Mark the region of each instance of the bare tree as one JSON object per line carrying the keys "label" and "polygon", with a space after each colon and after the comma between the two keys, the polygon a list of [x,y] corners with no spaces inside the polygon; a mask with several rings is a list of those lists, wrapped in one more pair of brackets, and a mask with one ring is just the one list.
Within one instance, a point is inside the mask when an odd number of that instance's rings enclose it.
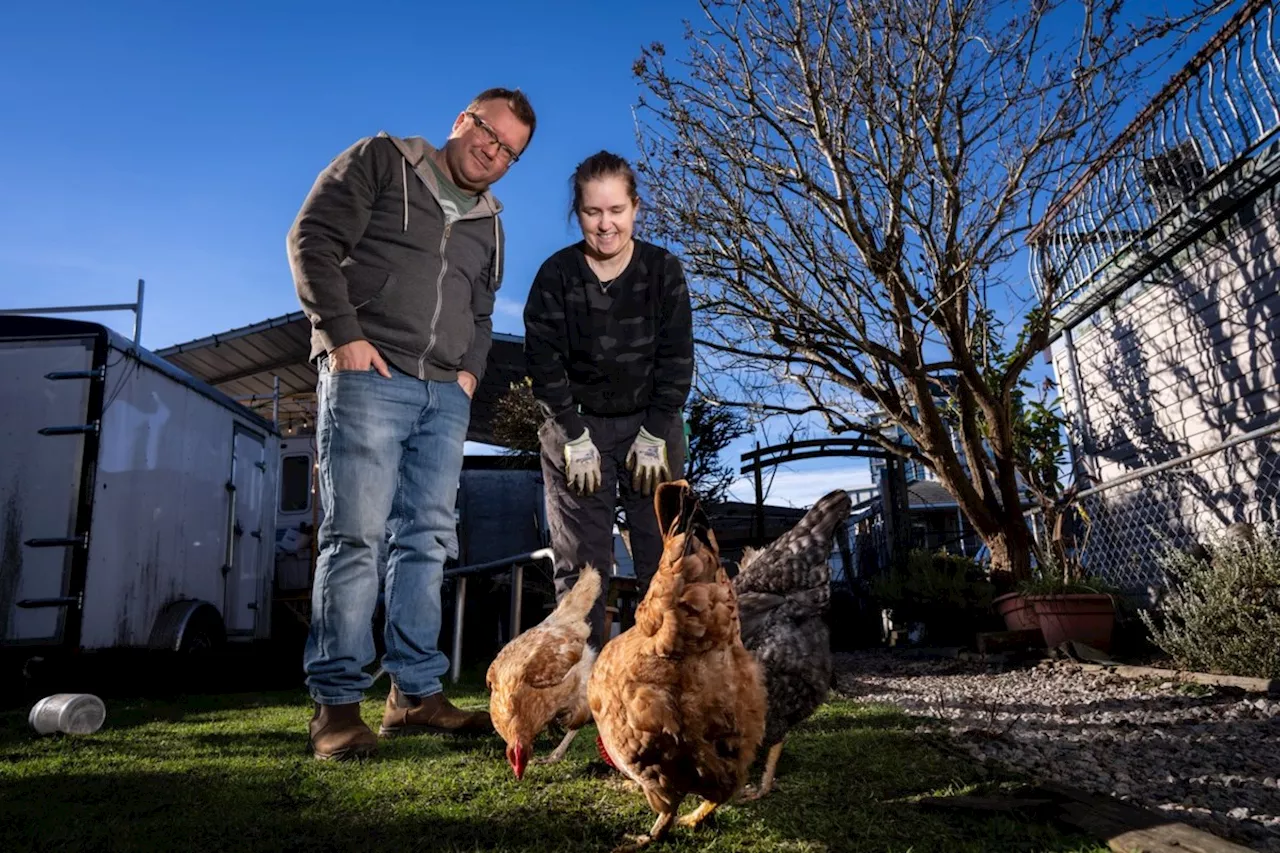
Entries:
{"label": "bare tree", "polygon": [[[634,70],[645,91],[636,113],[651,231],[681,251],[694,292],[700,346],[717,400],[763,413],[818,414],[834,434],[860,431],[933,469],[991,550],[994,566],[1025,578],[1032,544],[1022,517],[1019,469],[1025,466],[1024,375],[1033,357],[1047,345],[1052,310],[1061,297],[1051,282],[1035,294],[1018,266],[1026,236],[1054,196],[1072,185],[1105,150],[1124,107],[1151,66],[1143,59],[1154,37],[1186,37],[1208,13],[1207,3],[1190,7],[1185,16],[1124,24],[1124,1],[1070,4],[1062,0],[700,0],[706,21],[686,35],[687,58],[671,61],[660,43],[645,49]],[[911,441],[905,448],[872,421],[873,415],[901,428]]]}

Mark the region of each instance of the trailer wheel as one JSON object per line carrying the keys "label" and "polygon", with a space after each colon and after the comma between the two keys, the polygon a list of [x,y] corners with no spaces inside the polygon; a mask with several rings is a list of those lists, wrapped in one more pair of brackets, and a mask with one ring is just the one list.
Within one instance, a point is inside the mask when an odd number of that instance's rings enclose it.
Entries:
{"label": "trailer wheel", "polygon": [[214,655],[225,646],[226,634],[223,621],[216,608],[208,602],[192,599],[174,601],[165,607],[157,619],[152,631],[150,642],[151,648],[171,651],[183,656],[204,657]]}

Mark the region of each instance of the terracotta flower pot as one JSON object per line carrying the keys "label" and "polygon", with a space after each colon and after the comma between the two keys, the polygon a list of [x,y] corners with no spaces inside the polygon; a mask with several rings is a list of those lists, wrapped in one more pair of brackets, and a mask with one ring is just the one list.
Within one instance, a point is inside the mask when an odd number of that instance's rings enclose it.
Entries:
{"label": "terracotta flower pot", "polygon": [[1003,617],[1007,630],[1013,631],[1039,629],[1039,620],[1031,603],[1021,593],[1012,592],[996,597],[992,602],[998,614]]}
{"label": "terracotta flower pot", "polygon": [[1053,648],[1068,640],[1080,642],[1104,652],[1110,651],[1112,634],[1115,618],[1115,606],[1111,595],[1089,593],[1085,594],[1059,594],[1026,597],[1034,609],[1047,646]]}

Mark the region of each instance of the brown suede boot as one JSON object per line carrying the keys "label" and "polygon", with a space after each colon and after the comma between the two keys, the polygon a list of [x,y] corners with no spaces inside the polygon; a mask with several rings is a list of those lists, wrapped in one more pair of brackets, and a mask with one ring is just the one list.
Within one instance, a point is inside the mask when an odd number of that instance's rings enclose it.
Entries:
{"label": "brown suede boot", "polygon": [[379,736],[388,737],[410,734],[432,733],[447,734],[490,734],[494,731],[489,713],[484,711],[468,712],[457,708],[450,703],[442,692],[426,697],[418,698],[406,696],[394,684],[388,697]]}
{"label": "brown suede boot", "polygon": [[375,752],[378,739],[361,718],[359,702],[341,705],[317,705],[309,727],[311,749],[316,760],[348,760],[368,757]]}

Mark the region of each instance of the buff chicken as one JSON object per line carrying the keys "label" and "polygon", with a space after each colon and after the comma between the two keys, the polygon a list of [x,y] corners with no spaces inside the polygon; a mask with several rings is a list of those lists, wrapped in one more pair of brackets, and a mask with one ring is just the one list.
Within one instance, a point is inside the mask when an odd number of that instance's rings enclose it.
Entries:
{"label": "buff chicken", "polygon": [[665,549],[648,592],[636,611],[635,624],[603,648],[591,674],[588,695],[604,758],[641,788],[657,817],[648,835],[640,836],[618,850],[632,850],[668,835],[684,797],[695,793],[704,801],[678,823],[695,828],[741,789],[765,731],[766,694],[761,666],[741,643],[737,596],[720,561],[716,539],[694,494],[685,481],[661,484],[654,498]]}
{"label": "buff chicken", "polygon": [[518,781],[522,779],[533,752],[534,739],[554,722],[568,729],[565,736],[551,755],[534,763],[553,763],[562,759],[580,728],[592,720],[587,701],[587,687],[596,652],[587,642],[591,630],[588,615],[601,587],[601,576],[592,566],[586,566],[575,584],[542,623],[516,637],[501,650],[488,669],[486,680],[490,692],[490,712],[495,729],[506,743],[506,757]]}

